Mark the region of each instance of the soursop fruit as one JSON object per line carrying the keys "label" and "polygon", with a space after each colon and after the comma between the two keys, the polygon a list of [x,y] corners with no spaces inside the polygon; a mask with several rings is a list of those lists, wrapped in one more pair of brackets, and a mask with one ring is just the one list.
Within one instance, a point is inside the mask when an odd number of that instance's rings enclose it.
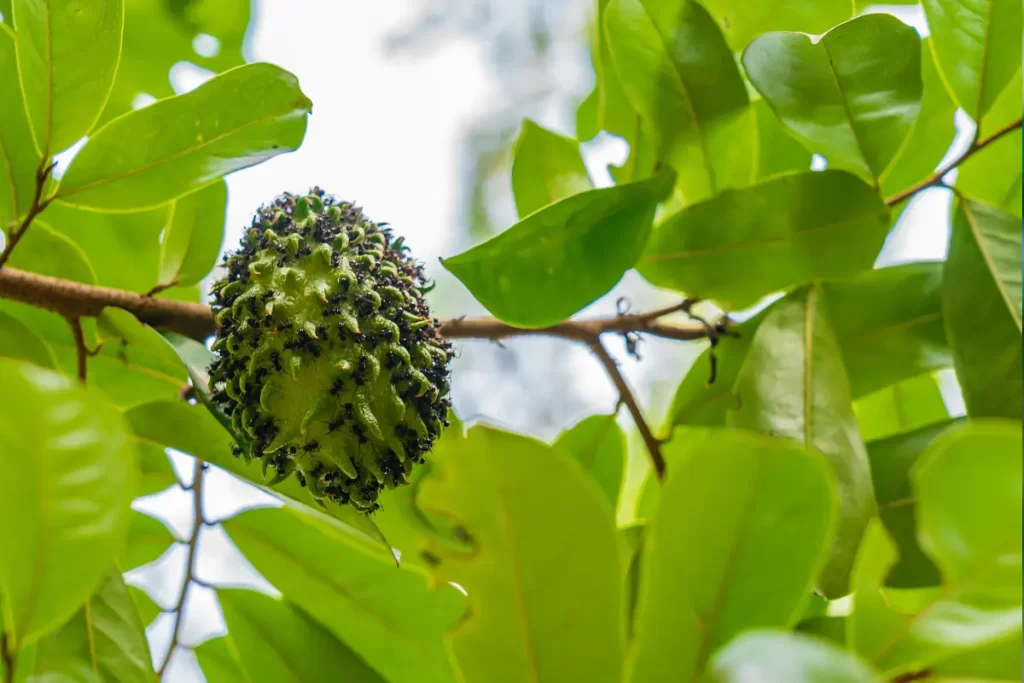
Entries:
{"label": "soursop fruit", "polygon": [[226,276],[213,285],[213,310],[218,327],[210,376],[212,398],[230,418],[234,429],[248,439],[251,448],[236,455],[259,459],[270,485],[294,474],[313,496],[367,511],[376,510],[379,490],[404,485],[414,465],[422,462],[448,420],[451,345],[438,333],[438,321],[431,317],[424,296],[428,289],[420,265],[411,259],[401,237],[395,237],[387,226],[370,221],[356,205],[337,201],[316,187],[307,196],[284,195],[258,211],[237,252],[225,257]]}

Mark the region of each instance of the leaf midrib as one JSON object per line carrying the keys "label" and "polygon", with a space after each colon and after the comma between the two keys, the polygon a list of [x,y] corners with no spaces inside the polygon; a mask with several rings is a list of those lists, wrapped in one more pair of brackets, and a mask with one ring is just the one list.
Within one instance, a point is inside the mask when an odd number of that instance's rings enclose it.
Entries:
{"label": "leaf midrib", "polygon": [[975,241],[991,277],[1018,331],[1022,331],[1022,321],[999,275],[983,235],[968,201],[962,201],[961,205]]}

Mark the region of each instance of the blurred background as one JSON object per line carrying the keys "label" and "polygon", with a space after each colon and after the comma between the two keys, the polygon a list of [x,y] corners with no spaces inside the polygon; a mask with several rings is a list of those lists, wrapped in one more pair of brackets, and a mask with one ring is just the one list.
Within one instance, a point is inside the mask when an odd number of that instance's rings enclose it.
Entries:
{"label": "blurred background", "polygon": [[[253,0],[247,29],[242,10],[223,35],[245,31],[241,49],[247,61],[270,61],[294,73],[315,105],[302,149],[229,176],[225,250],[235,246],[257,207],[284,191],[302,192],[316,184],[340,198],[361,204],[373,220],[390,222],[438,282],[430,300],[438,318],[487,313],[437,262],[507,228],[517,220],[510,183],[511,150],[524,116],[560,134],[575,137],[575,109],[594,85],[589,46],[594,0],[387,0],[368,3],[326,0]],[[549,441],[587,414],[614,412],[618,395],[587,349],[558,339],[526,338],[507,342],[459,341],[452,395],[456,412],[466,422],[483,421]],[[623,339],[608,339],[609,344],[657,433],[676,386],[705,345],[645,338],[639,346],[641,361],[626,355]],[[933,188],[911,201],[880,257],[879,265],[945,258],[950,192]],[[274,594],[216,524],[202,532],[197,573],[199,580],[215,584],[256,586]],[[154,563],[128,573],[128,582],[146,589],[164,609],[173,607],[184,575],[187,548],[179,543]],[[614,315],[621,296],[634,312],[675,303],[679,295],[655,289],[631,272],[608,294],[578,316]],[[223,519],[245,506],[271,504],[260,492],[215,470],[208,476],[204,504],[208,519]],[[195,645],[224,631],[213,591],[200,585],[188,592],[183,645]],[[216,58],[223,46],[219,37],[199,32],[191,38],[195,61],[177,61],[168,72],[169,85],[176,94],[192,90],[214,74],[194,63]],[[596,187],[612,184],[607,165],[622,165],[629,151],[624,140],[603,134],[582,144],[586,163]],[[178,487],[138,501],[135,506],[164,518],[185,539],[191,526],[191,495]],[[646,474],[645,453],[627,412],[618,415],[630,443],[622,522],[630,519],[629,509]],[[181,682],[205,680],[188,648],[176,652],[164,680]],[[163,613],[148,629],[155,661],[162,662],[173,628],[173,615]],[[889,11],[927,36],[923,13],[918,6],[875,6],[864,11]],[[954,379],[940,377],[950,413],[964,414]],[[972,123],[958,114],[953,154],[970,140]],[[183,486],[190,483],[192,469],[189,457],[171,454]],[[134,106],[140,107],[170,92],[135,95]],[[138,1],[128,5],[159,7],[160,0]],[[824,168],[828,161],[817,156],[812,168]],[[65,168],[74,148],[60,159]],[[248,0],[231,1],[244,10]]]}

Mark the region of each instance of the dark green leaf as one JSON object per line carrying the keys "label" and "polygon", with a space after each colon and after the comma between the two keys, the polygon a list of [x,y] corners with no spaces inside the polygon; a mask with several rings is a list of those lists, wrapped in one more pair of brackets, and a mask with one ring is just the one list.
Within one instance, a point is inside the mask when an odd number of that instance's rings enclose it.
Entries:
{"label": "dark green leaf", "polygon": [[763,99],[757,99],[752,104],[757,124],[756,162],[752,180],[760,181],[785,172],[809,170],[811,164],[812,154],[791,136]]}
{"label": "dark green leaf", "polygon": [[70,146],[91,131],[105,106],[120,59],[123,19],[123,0],[14,0],[13,6],[19,69],[22,90],[36,146],[44,156],[51,156]]}
{"label": "dark green leaf", "polygon": [[250,563],[291,601],[324,625],[387,679],[450,683],[454,678],[443,643],[443,633],[461,616],[464,606],[463,598],[453,587],[432,588],[422,571],[404,567],[398,570],[388,558],[366,552],[365,544],[353,544],[352,537],[320,518],[287,508],[250,510],[225,522],[224,527]]}
{"label": "dark green leaf", "polygon": [[111,567],[97,590],[81,609],[57,630],[39,641],[29,666],[19,667],[19,675],[24,671],[32,676],[31,681],[78,681],[77,672],[86,669],[94,673],[97,680],[106,683],[156,683],[157,677],[153,668],[143,623],[135,603],[119,571]]}
{"label": "dark green leaf", "polygon": [[163,522],[137,511],[133,511],[126,543],[118,560],[118,565],[126,571],[152,562],[159,558],[176,541],[171,531]]}
{"label": "dark green leaf", "polygon": [[815,43],[805,34],[781,32],[764,35],[753,41],[743,53],[743,64],[751,81],[779,117],[808,148],[825,156],[830,167],[850,170],[875,183],[907,137],[920,110],[922,94],[921,65],[921,42],[915,30],[893,16],[885,14],[867,14],[839,25]]}
{"label": "dark green leaf", "polygon": [[615,414],[590,416],[560,434],[554,446],[564,448],[592,476],[606,496],[613,512],[617,509],[619,497],[623,482],[626,453],[626,438],[615,418]]}
{"label": "dark green leaf", "polygon": [[809,286],[794,292],[775,304],[756,332],[734,387],[738,407],[729,411],[727,424],[792,439],[824,454],[831,465],[837,481],[840,510],[836,536],[818,587],[827,597],[834,598],[845,594],[854,557],[866,524],[876,511],[867,454],[853,414],[849,385],[843,365],[840,350],[820,287]]}
{"label": "dark green leaf", "polygon": [[796,630],[803,633],[808,633],[823,639],[829,640],[841,646],[845,646],[847,616],[831,616],[821,615],[802,620],[798,625]]}
{"label": "dark green leaf", "polygon": [[246,680],[256,683],[305,683],[323,679],[325,675],[352,683],[377,682],[383,683],[383,679],[343,642],[301,610],[285,601],[249,591],[237,590],[219,590],[218,597],[231,638],[247,673]]}
{"label": "dark green leaf", "polygon": [[[825,559],[836,515],[835,494],[825,459],[786,441],[733,430],[693,429],[669,444],[677,450],[656,512],[646,531],[643,579],[636,620],[630,681],[690,681],[699,674],[712,652],[746,629],[789,626],[796,620]],[[685,520],[701,520],[697,523],[680,523]]]}
{"label": "dark green leaf", "polygon": [[0,311],[0,355],[11,358],[25,360],[44,368],[56,370],[56,365],[52,351],[47,343],[20,320]]}
{"label": "dark green leaf", "polygon": [[856,401],[853,405],[860,433],[864,441],[871,441],[910,431],[950,419],[942,393],[935,376],[931,374],[923,374],[879,390]]}
{"label": "dark green leaf", "polygon": [[1022,413],[1022,278],[1022,235],[1020,218],[983,204],[964,199],[954,213],[952,233],[944,275],[943,308],[946,332],[953,352],[953,361],[969,415],[973,417],[1004,417],[1019,419]]}
{"label": "dark green leaf", "polygon": [[867,444],[880,519],[897,547],[899,558],[886,578],[886,585],[902,588],[909,588],[938,585],[941,577],[934,563],[922,551],[917,539],[916,502],[909,480],[910,469],[922,453],[935,439],[957,423],[951,421],[932,425]]}
{"label": "dark green leaf", "polygon": [[1001,0],[922,0],[939,69],[946,84],[959,107],[977,122],[987,112],[1005,86],[1021,66],[1020,28],[1022,20],[1021,3]]}
{"label": "dark green leaf", "polygon": [[642,126],[652,136],[659,158],[678,172],[677,182],[687,203],[705,200],[725,188],[747,185],[750,181],[752,157],[749,152],[755,128],[746,90],[731,52],[714,21],[703,7],[689,0],[654,2],[650,0],[610,0],[604,14],[605,34],[614,66],[629,101],[642,118]]}
{"label": "dark green leaf", "polygon": [[851,18],[853,8],[849,0],[768,0],[754,4],[738,0],[701,0],[720,27],[730,47],[735,51],[740,51],[756,36],[769,31],[799,31],[811,34],[820,34]]}
{"label": "dark green leaf", "polygon": [[515,146],[512,170],[512,185],[519,217],[523,218],[537,210],[570,196],[593,189],[580,153],[579,143],[542,128],[529,119],[524,119],[521,132]]}
{"label": "dark green leaf", "polygon": [[113,120],[96,132],[73,160],[60,182],[57,195],[69,204],[103,210],[130,211],[153,207],[209,185],[228,173],[254,165],[285,152],[296,150],[304,137],[311,102],[301,91],[295,76],[271,64],[259,63],[236,68],[215,77],[189,93],[163,100]]}
{"label": "dark green leaf", "polygon": [[[34,146],[26,112],[21,101],[14,33],[5,26],[0,25],[0,92],[4,92],[4,106],[0,108],[0,228],[6,232],[9,223],[25,214],[32,202],[35,186],[35,173],[39,163],[39,154]],[[5,17],[9,23],[11,16],[5,13]]]}
{"label": "dark green leaf", "polygon": [[873,662],[890,678],[926,668],[933,662],[970,649],[992,645],[1021,631],[1021,522],[1019,512],[1022,503],[1021,422],[989,420],[950,430],[934,441],[911,469],[911,484],[918,500],[918,535],[921,546],[940,568],[943,586],[930,591],[903,592],[882,588],[883,580],[896,559],[896,549],[877,520],[870,525],[857,561],[853,615],[850,625],[850,646]]}
{"label": "dark green leaf", "polygon": [[[472,540],[472,553],[459,552],[440,542],[429,545],[438,561],[430,568],[435,582],[455,581],[467,591],[469,604],[466,619],[447,636],[464,679],[498,682],[583,680],[609,683],[621,681],[625,645],[621,622],[623,610],[620,552],[614,530],[614,515],[600,492],[566,453],[525,437],[475,425],[438,466],[438,474],[425,479],[417,501],[423,509],[457,523]],[[558,502],[559,513],[554,516],[542,501]]]}
{"label": "dark green leaf", "polygon": [[329,516],[325,518],[329,524],[374,549],[389,551],[390,549],[368,516],[350,507],[326,502],[327,507],[322,509],[294,477],[290,477],[271,488],[264,485],[260,463],[254,460],[248,463],[232,454],[233,438],[202,405],[193,405],[180,401],[157,401],[136,406],[126,411],[124,415],[138,438],[192,455],[217,466],[259,487],[302,514],[319,515],[320,511]]}
{"label": "dark green leaf", "polygon": [[136,450],[128,428],[113,407],[94,391],[84,389],[73,380],[30,364],[5,358],[0,360],[0,384],[12,399],[0,404],[0,518],[18,522],[5,524],[0,531],[0,596],[3,600],[8,635],[18,647],[28,645],[69,618],[98,585],[124,541],[129,524],[130,504],[137,489],[139,475]]}
{"label": "dark green leaf", "polygon": [[772,683],[784,681],[788,683],[883,683],[883,679],[872,671],[867,664],[840,648],[823,640],[804,635],[767,631],[758,631],[741,636],[717,653],[710,662],[708,673],[700,683]]}
{"label": "dark green leaf", "polygon": [[930,39],[925,39],[921,46],[921,74],[923,89],[920,111],[910,134],[879,178],[885,196],[891,196],[926,178],[936,169],[955,138],[954,114],[957,106],[950,98],[936,67]]}
{"label": "dark green leaf", "polygon": [[672,174],[667,172],[644,182],[593,190],[574,195],[529,216],[499,235],[456,256],[441,261],[444,267],[454,274],[493,315],[510,324],[530,328],[546,327],[562,321],[609,291],[634,264],[646,244],[657,202],[666,197],[672,185]]}
{"label": "dark green leaf", "polygon": [[142,477],[138,495],[143,496],[162,491],[173,485],[177,485],[178,481],[164,447],[160,445],[145,441],[139,441],[140,468]]}
{"label": "dark green leaf", "polygon": [[876,192],[856,177],[844,171],[807,172],[776,177],[748,188],[726,191],[712,199],[689,207],[663,221],[654,231],[636,269],[651,283],[715,301],[728,311],[752,306],[765,295],[809,280],[850,276],[871,268],[889,230],[889,212]]}
{"label": "dark green leaf", "polygon": [[215,264],[224,239],[224,226],[226,214],[227,190],[225,182],[220,181],[203,189],[180,198],[172,204],[171,217],[161,241],[159,283],[185,285],[197,283],[208,274]]}

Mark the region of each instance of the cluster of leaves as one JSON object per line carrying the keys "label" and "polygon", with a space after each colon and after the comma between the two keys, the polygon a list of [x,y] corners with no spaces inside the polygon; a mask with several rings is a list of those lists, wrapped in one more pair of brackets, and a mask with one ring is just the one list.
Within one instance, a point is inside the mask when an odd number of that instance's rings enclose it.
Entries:
{"label": "cluster of leaves", "polygon": [[[579,107],[576,141],[525,122],[516,148],[512,180],[521,221],[498,236],[443,262],[497,319],[535,329],[563,321],[607,292],[633,267],[650,283],[736,310],[777,296],[718,347],[719,380],[709,389],[702,362],[682,378],[663,430],[667,478],[648,481],[628,527],[615,525],[623,496],[624,436],[611,415],[587,417],[550,444],[483,426],[449,427],[409,486],[383,493],[375,522],[346,506],[311,507],[295,479],[266,488],[257,464],[232,457],[233,434],[204,404],[182,399],[183,388],[205,386],[210,354],[198,342],[150,328],[119,308],[71,325],[54,313],[0,300],[0,382],[9,397],[0,409],[0,511],[11,523],[0,529],[4,680],[147,681],[155,678],[142,624],[185,603],[155,605],[145,593],[125,586],[121,572],[155,560],[170,544],[189,544],[189,580],[201,527],[219,524],[282,597],[234,589],[217,590],[229,633],[194,648],[208,681],[524,681],[747,681],[1018,680],[1021,664],[1021,327],[1020,4],[995,0],[924,0],[931,36],[925,39],[890,15],[854,14],[849,1],[598,0],[594,32],[595,91]],[[248,10],[209,0],[187,3],[134,0],[14,0],[0,29],[0,214],[9,266],[78,282],[195,301],[223,240],[224,175],[299,146],[311,106],[292,75],[270,64],[239,64]],[[957,108],[977,123],[977,134],[958,167],[947,261],[873,268],[879,252],[911,195],[944,179],[934,172],[952,142]],[[203,517],[202,466],[196,468],[194,532],[185,539],[129,507],[133,498],[178,485],[164,451],[173,448],[262,487],[281,504],[214,521]],[[578,146],[601,130],[622,136],[632,149],[612,188],[592,188]],[[165,83],[168,65],[186,58],[196,32],[219,37],[223,52],[200,63],[221,73],[192,92],[174,97]],[[951,419],[934,374],[951,367],[962,389],[968,416]],[[54,154],[87,137],[59,181],[49,171]],[[83,343],[89,355],[87,387],[75,381]],[[139,92],[164,98],[130,112]],[[809,170],[813,152],[828,159],[828,171]]]}

